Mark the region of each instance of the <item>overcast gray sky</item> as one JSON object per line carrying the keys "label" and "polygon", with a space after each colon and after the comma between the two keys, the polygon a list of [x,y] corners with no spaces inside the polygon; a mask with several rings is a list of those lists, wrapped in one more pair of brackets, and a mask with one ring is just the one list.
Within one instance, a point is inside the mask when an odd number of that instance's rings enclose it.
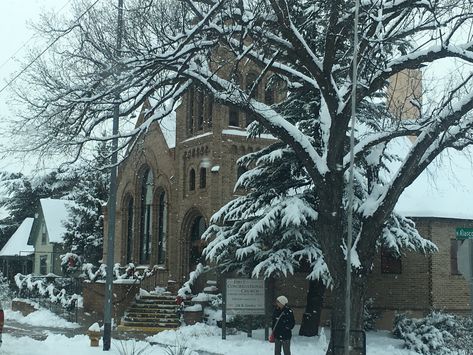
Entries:
{"label": "overcast gray sky", "polygon": [[[27,52],[28,46],[36,45],[41,42],[38,38],[32,37],[34,33],[29,24],[38,20],[40,13],[44,11],[52,11],[56,13],[62,13],[68,10],[71,0],[0,0],[0,89],[21,70],[20,61],[24,59]],[[36,159],[33,157],[27,160],[9,155],[9,157],[0,157],[0,170],[31,172],[37,164]],[[4,137],[5,124],[6,120],[14,114],[9,103],[11,92],[7,89],[0,93],[0,135]],[[3,138],[0,141],[1,146],[8,146],[9,142]]]}

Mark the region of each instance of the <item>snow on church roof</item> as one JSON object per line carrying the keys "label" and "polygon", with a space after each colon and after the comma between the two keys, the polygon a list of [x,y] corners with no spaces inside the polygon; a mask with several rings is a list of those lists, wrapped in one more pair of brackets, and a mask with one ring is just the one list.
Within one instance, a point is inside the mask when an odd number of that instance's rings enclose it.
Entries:
{"label": "snow on church roof", "polygon": [[[473,147],[469,147],[460,152],[454,149],[447,149],[435,160],[430,165],[403,193],[400,197],[395,209],[398,212],[409,217],[430,217],[445,218],[468,219],[473,220],[473,209],[470,204],[473,199]],[[407,138],[403,143],[407,147],[411,143]]]}
{"label": "snow on church roof", "polygon": [[20,225],[1,250],[0,253],[0,257],[11,256],[25,256],[33,254],[34,250],[33,246],[27,244],[33,223],[34,219],[32,218],[26,218]]}
{"label": "snow on church roof", "polygon": [[175,147],[176,145],[176,112],[174,109],[171,114],[168,115],[161,120],[159,122],[160,127],[161,131],[162,132],[167,144],[170,149]]}
{"label": "snow on church roof", "polygon": [[40,199],[41,206],[50,243],[63,243],[63,237],[66,231],[64,224],[69,218],[69,207],[72,207],[73,203],[72,201],[63,200],[55,199]]}

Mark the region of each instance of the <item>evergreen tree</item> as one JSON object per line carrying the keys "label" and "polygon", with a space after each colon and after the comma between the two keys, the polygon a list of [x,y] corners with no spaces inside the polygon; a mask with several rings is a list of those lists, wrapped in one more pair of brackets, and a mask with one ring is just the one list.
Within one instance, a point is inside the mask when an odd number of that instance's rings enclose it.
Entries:
{"label": "evergreen tree", "polygon": [[0,201],[0,205],[5,211],[6,216],[0,220],[0,241],[2,246],[6,243],[25,218],[29,217],[34,218],[40,206],[40,199],[45,198],[52,198],[57,199],[64,198],[72,187],[77,182],[74,180],[62,180],[59,176],[57,171],[53,171],[44,175],[38,175],[31,177],[18,173],[2,173],[0,180],[3,190],[5,194]]}
{"label": "evergreen tree", "polygon": [[[66,224],[67,233],[64,235],[65,247],[67,251],[78,256],[80,261],[90,263],[97,264],[102,257],[103,251],[103,215],[102,210],[107,201],[109,190],[109,172],[107,165],[109,154],[109,150],[106,144],[102,142],[91,161],[84,161],[72,168],[64,174],[66,179],[74,179],[78,182],[67,196],[67,198],[75,202],[74,207],[71,208],[70,218]],[[64,260],[64,265],[78,267],[77,261]],[[68,256],[74,258],[74,256]]]}
{"label": "evergreen tree", "polygon": [[[126,36],[121,52],[116,50],[109,12],[94,11],[69,29],[74,33],[66,51],[60,44],[50,49],[51,61],[37,61],[22,77],[29,86],[17,93],[27,111],[21,126],[37,128],[37,135],[29,135],[28,145],[53,149],[82,148],[85,142],[96,139],[96,133],[111,116],[112,109],[119,101],[121,115],[126,116],[138,108],[152,95],[152,106],[132,131],[119,133],[130,142],[148,130],[151,123],[170,114],[191,85],[200,87],[219,104],[232,107],[253,118],[281,142],[280,148],[259,152],[247,161],[253,169],[238,182],[253,196],[232,202],[216,215],[212,228],[215,238],[208,256],[246,273],[267,275],[277,270],[290,272],[300,256],[314,263],[310,275],[319,275],[333,286],[332,326],[337,329],[346,328],[345,308],[346,276],[351,275],[351,328],[363,329],[362,313],[368,278],[380,244],[398,250],[403,247],[423,251],[432,250],[433,246],[418,235],[412,222],[393,212],[399,197],[440,154],[449,149],[461,150],[473,143],[473,95],[470,89],[472,73],[459,74],[457,85],[445,88],[443,95],[428,104],[422,103],[415,89],[406,101],[414,111],[406,121],[374,103],[389,100],[387,84],[392,76],[407,73],[446,58],[457,58],[468,63],[473,61],[473,37],[468,30],[473,18],[473,4],[466,0],[412,1],[362,1],[359,9],[358,46],[353,45],[353,21],[357,12],[351,1],[301,0],[186,0],[184,17],[162,16],[157,20],[148,15],[163,2],[152,0],[129,11],[124,25]],[[278,75],[287,91],[278,107],[264,100],[255,88],[273,74]],[[355,164],[355,199],[353,208],[348,210],[351,120],[353,107],[357,107],[354,156]],[[415,144],[405,144],[406,152],[394,171],[386,171],[393,157],[389,147],[396,144],[399,138],[415,136]],[[347,214],[354,212],[354,243],[351,249],[352,257],[347,265]],[[260,74],[249,90],[244,80],[236,80],[253,64]],[[334,354],[341,354],[343,339],[333,332]],[[65,31],[55,28],[56,20],[43,32],[52,37]],[[270,183],[273,175],[286,191]],[[219,245],[227,246],[220,255],[214,251]],[[351,75],[356,63],[356,81]]]}

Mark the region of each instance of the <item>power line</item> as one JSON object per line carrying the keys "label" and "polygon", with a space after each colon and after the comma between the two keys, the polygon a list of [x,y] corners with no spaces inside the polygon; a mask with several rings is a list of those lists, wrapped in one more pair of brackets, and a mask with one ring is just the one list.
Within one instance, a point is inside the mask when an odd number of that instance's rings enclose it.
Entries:
{"label": "power line", "polygon": [[[10,60],[14,59],[14,58],[21,50],[25,48],[27,44],[31,42],[31,41],[36,35],[37,34],[33,34],[30,38],[23,43],[17,50],[0,65],[0,69],[2,69]],[[64,4],[56,13],[55,11],[55,15],[57,15],[61,13],[67,5],[68,5],[74,0],[68,0],[66,4]]]}
{"label": "power line", "polygon": [[16,75],[4,86],[0,89],[0,93],[1,93],[8,87],[19,77],[37,61],[44,53],[48,50],[60,39],[68,34],[74,29],[74,25],[78,23],[100,0],[97,0],[91,5],[76,19],[71,27],[55,39],[42,51],[24,68]]}

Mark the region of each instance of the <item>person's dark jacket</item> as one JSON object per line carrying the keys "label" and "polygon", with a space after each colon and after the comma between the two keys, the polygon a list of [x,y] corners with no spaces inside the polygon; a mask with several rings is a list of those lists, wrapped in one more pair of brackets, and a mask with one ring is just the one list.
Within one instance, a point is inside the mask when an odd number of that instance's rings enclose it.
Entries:
{"label": "person's dark jacket", "polygon": [[[276,339],[287,340],[291,339],[292,335],[291,331],[294,327],[295,323],[294,315],[292,309],[285,305],[282,309],[276,307],[273,313],[272,322],[272,326],[274,333]],[[280,317],[279,321],[276,320]]]}

